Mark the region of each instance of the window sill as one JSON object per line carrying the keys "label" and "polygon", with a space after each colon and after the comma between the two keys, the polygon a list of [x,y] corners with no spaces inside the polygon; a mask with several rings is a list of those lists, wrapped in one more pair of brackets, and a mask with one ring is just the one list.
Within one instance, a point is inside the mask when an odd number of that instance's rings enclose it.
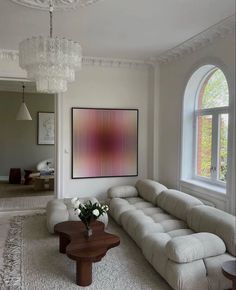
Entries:
{"label": "window sill", "polygon": [[209,184],[205,182],[192,179],[189,179],[185,180],[181,180],[179,185],[189,189],[200,193],[200,194],[208,196],[218,200],[225,201],[226,199],[226,188],[214,185]]}

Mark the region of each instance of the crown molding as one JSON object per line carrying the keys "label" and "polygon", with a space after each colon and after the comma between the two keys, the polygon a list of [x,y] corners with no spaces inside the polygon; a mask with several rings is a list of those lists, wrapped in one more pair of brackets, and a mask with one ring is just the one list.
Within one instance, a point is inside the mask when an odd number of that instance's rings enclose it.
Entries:
{"label": "crown molding", "polygon": [[235,33],[235,14],[234,14],[203,31],[187,40],[173,48],[165,51],[157,57],[155,62],[162,64],[169,63],[175,60],[177,60],[198,50],[211,44],[215,39],[222,38],[231,33]]}
{"label": "crown molding", "polygon": [[[135,60],[129,59],[123,59],[107,58],[88,56],[83,56],[82,61],[83,65],[93,66],[108,67],[117,67],[130,68],[132,69],[153,66],[158,64],[162,64],[169,63],[175,60],[179,59],[213,43],[213,41],[219,38],[222,38],[231,33],[235,33],[235,23],[236,25],[235,14],[212,26],[198,34],[180,44],[175,47],[164,52],[155,58],[153,57],[148,61]],[[0,60],[17,61],[19,55],[17,50],[0,49]]]}
{"label": "crown molding", "polygon": [[[57,10],[61,10],[76,9],[80,7],[84,7],[92,4],[100,0],[54,0],[53,5],[54,9]],[[49,0],[9,0],[12,2],[16,4],[31,8],[37,9],[44,10],[48,11],[49,7]]]}
{"label": "crown molding", "polygon": [[[149,62],[138,60],[123,59],[105,58],[100,57],[84,56],[82,59],[82,64],[88,66],[112,67],[117,68],[128,68],[135,69],[140,68],[147,67],[153,64],[151,61]],[[19,55],[18,51],[14,50],[0,49],[0,60],[1,60],[14,61],[12,62],[18,61]]]}
{"label": "crown molding", "polygon": [[3,60],[14,61],[18,60],[19,54],[17,50],[10,50],[4,49],[0,49],[0,60]]}
{"label": "crown molding", "polygon": [[130,59],[120,59],[110,58],[94,57],[86,56],[82,58],[82,61],[83,65],[96,66],[106,67],[123,68],[129,68],[133,69],[147,67],[153,64],[151,61],[132,60]]}

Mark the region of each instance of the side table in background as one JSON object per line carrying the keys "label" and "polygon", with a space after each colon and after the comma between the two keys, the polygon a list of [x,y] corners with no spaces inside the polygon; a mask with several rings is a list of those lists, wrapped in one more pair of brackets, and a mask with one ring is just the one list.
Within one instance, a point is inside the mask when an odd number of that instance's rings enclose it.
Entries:
{"label": "side table in background", "polygon": [[19,168],[10,168],[9,179],[9,183],[12,184],[21,184],[21,169]]}
{"label": "side table in background", "polygon": [[223,263],[222,266],[222,272],[224,276],[228,278],[228,279],[232,281],[233,285],[232,290],[236,290],[236,260],[231,260],[233,261],[228,261]]}

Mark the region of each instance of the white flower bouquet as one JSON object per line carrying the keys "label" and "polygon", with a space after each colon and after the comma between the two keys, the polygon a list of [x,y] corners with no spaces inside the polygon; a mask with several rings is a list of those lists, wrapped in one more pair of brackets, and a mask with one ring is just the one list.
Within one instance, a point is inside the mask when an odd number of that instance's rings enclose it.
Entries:
{"label": "white flower bouquet", "polygon": [[89,201],[85,203],[84,204],[80,202],[78,198],[73,198],[71,201],[72,204],[74,208],[75,212],[84,224],[88,232],[90,229],[90,222],[93,220],[95,220],[102,215],[106,213],[109,209],[110,208],[106,205],[102,205],[98,203],[97,202],[93,203],[90,201]]}

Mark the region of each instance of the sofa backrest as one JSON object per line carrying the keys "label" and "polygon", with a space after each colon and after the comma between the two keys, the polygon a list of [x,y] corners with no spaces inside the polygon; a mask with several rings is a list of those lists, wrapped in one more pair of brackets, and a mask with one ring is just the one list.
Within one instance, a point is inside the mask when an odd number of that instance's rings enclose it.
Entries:
{"label": "sofa backrest", "polygon": [[168,189],[159,194],[157,198],[157,205],[172,215],[184,221],[187,221],[187,217],[190,210],[194,207],[199,205],[203,205],[203,203],[198,199],[180,191],[174,190],[172,189]]}
{"label": "sofa backrest", "polygon": [[145,179],[143,180],[141,180],[137,181],[135,186],[137,189],[140,196],[147,201],[148,201],[156,205],[156,201],[157,197],[162,191],[167,189],[165,186],[153,180]]}
{"label": "sofa backrest", "polygon": [[210,206],[203,205],[193,208],[190,212],[187,221],[188,226],[193,230],[197,232],[209,232],[219,236],[225,243],[227,251],[234,256],[236,256],[236,217],[225,212]]}

